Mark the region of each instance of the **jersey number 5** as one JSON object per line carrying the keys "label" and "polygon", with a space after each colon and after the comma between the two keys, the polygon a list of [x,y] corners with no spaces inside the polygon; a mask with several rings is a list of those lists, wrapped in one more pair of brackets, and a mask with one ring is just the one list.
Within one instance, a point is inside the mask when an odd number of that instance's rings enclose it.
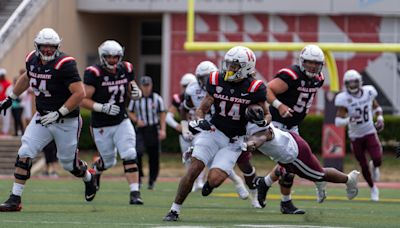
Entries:
{"label": "jersey number 5", "polygon": [[313,94],[312,92],[310,97],[310,93],[302,93],[304,92],[300,93],[296,104],[293,108],[293,110],[299,113],[302,113],[306,108],[306,113],[308,113],[310,107],[311,107],[313,99],[314,99],[314,92]]}

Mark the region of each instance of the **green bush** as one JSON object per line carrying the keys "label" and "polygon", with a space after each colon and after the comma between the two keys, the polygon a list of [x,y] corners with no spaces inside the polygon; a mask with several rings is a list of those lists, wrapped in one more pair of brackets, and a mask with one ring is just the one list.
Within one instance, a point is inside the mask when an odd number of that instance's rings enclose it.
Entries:
{"label": "green bush", "polygon": [[85,109],[81,109],[81,114],[83,122],[83,126],[82,126],[80,138],[79,143],[79,149],[82,150],[94,150],[97,148],[96,147],[93,140],[91,136],[90,129],[90,117],[91,113],[89,110]]}

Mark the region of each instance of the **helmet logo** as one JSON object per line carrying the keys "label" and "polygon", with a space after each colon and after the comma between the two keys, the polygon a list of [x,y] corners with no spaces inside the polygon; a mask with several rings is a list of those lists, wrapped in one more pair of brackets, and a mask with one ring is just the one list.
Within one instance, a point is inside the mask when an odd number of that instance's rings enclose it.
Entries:
{"label": "helmet logo", "polygon": [[255,59],[252,52],[251,54],[250,52],[246,50],[246,53],[248,57],[248,61],[256,61],[253,59]]}

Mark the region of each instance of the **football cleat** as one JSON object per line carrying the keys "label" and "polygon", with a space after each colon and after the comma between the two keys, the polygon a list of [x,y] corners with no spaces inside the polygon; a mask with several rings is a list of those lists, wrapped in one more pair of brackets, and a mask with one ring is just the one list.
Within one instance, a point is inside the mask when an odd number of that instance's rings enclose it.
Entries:
{"label": "football cleat", "polygon": [[22,207],[21,201],[21,197],[13,194],[11,194],[8,200],[1,204],[0,205],[0,212],[16,212],[21,211]]}
{"label": "football cleat", "polygon": [[348,180],[346,184],[347,188],[346,187],[347,197],[350,200],[356,197],[358,193],[358,189],[357,185],[358,179],[358,175],[361,173],[356,170],[354,170],[348,174]]}
{"label": "football cleat", "polygon": [[202,196],[207,196],[211,194],[213,190],[212,186],[211,188],[210,186],[208,182],[208,180],[204,185],[202,189]]}
{"label": "football cleat", "polygon": [[164,217],[163,221],[177,221],[179,217],[179,216],[178,212],[172,210]]}
{"label": "football cleat", "polygon": [[372,179],[374,182],[378,182],[380,179],[380,172],[379,167],[375,167],[372,160],[369,163],[370,172],[371,172]]}
{"label": "football cleat", "polygon": [[95,197],[97,189],[96,182],[95,174],[96,176],[96,174],[94,169],[89,169],[89,172],[92,174],[91,179],[90,181],[86,182],[84,182],[85,186],[85,200],[88,202],[92,201]]}
{"label": "football cleat", "polygon": [[269,189],[269,188],[266,184],[264,178],[259,176],[254,179],[254,182],[257,189],[257,199],[261,207],[264,208],[266,205],[266,199],[267,193]]}
{"label": "football cleat", "polygon": [[324,181],[322,182],[315,182],[316,188],[317,202],[319,203],[323,203],[326,198],[326,187],[327,183]]}
{"label": "football cleat", "polygon": [[371,201],[379,201],[379,190],[375,184],[371,189],[370,192],[371,190]]}
{"label": "football cleat", "polygon": [[253,208],[262,208],[258,201],[257,197],[258,193],[257,195],[257,189],[250,189],[249,194],[250,192],[251,204]]}
{"label": "football cleat", "polygon": [[282,214],[305,214],[305,211],[294,206],[294,203],[293,205],[292,200],[288,200],[290,201],[282,202],[281,200],[281,210]]}
{"label": "football cleat", "polygon": [[193,183],[192,192],[195,192],[203,188],[204,184],[205,183],[201,180],[196,180],[194,184]]}
{"label": "football cleat", "polygon": [[[96,174],[94,176],[96,183],[96,190],[98,191],[100,188],[100,182],[101,172],[96,172]],[[94,164],[92,168],[95,169],[96,166]]]}
{"label": "football cleat", "polygon": [[131,192],[130,193],[130,204],[137,205],[143,205],[143,201],[140,195],[140,192],[138,191],[133,191]]}

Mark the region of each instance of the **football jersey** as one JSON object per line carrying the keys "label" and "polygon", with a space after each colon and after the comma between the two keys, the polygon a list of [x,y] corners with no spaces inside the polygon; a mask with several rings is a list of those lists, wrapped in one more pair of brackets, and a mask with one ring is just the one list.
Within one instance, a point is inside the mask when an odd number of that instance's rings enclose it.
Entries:
{"label": "football jersey", "polygon": [[280,69],[275,77],[284,81],[288,86],[288,90],[281,94],[276,95],[276,98],[294,111],[292,114],[294,116],[287,118],[283,118],[279,113],[278,109],[270,105],[269,109],[272,116],[272,120],[286,125],[288,129],[289,128],[299,125],[301,121],[305,118],[312,104],[314,98],[318,89],[323,85],[324,81],[324,77],[322,73],[317,77],[310,78],[301,71],[299,65],[293,65],[292,67]]}
{"label": "football jersey", "polygon": [[128,87],[131,81],[134,80],[134,73],[132,64],[128,62],[122,62],[117,65],[116,73],[115,74],[108,71],[99,64],[87,67],[84,73],[84,83],[94,87],[95,91],[92,97],[92,100],[101,104],[110,103],[120,107],[120,112],[115,116],[111,116],[101,112],[92,111],[91,125],[95,128],[116,125],[122,122],[127,116],[126,105],[129,100],[128,95]]}
{"label": "football jersey", "polygon": [[[197,81],[189,84],[185,90],[184,97],[185,101],[183,102],[187,103],[191,102],[193,105],[193,107],[189,109],[188,114],[188,119],[190,120],[194,120],[195,118],[195,112],[196,110],[200,105],[204,97],[206,96],[207,92],[203,89],[202,89]],[[205,119],[209,120],[211,119],[210,114],[207,114],[205,118]],[[211,109],[211,113],[213,109],[213,107],[212,106]]]}
{"label": "football jersey", "polygon": [[361,96],[359,97],[354,96],[345,91],[338,94],[335,99],[335,106],[347,108],[349,118],[350,117],[356,117],[356,121],[353,121],[348,124],[348,133],[350,138],[356,138],[364,136],[376,132],[373,121],[373,101],[377,96],[377,91],[373,86],[369,85],[364,85],[361,90]]}
{"label": "football jersey", "polygon": [[261,80],[257,80],[251,77],[250,78],[246,78],[239,82],[228,82],[224,80],[225,72],[212,72],[208,79],[206,87],[207,91],[214,99],[214,103],[213,103],[215,111],[212,115],[210,122],[218,129],[226,135],[227,137],[232,138],[236,136],[241,136],[246,134],[246,126],[248,122],[245,116],[245,110],[250,105],[266,101],[266,86]]}
{"label": "football jersey", "polygon": [[[286,132],[274,127],[272,123],[268,126],[273,133],[273,138],[269,141],[265,142],[257,149],[262,153],[269,157],[276,162],[284,163],[285,164],[293,162],[297,157],[299,152],[297,143],[293,137],[289,132]],[[248,127],[248,131],[252,132],[251,128],[255,129],[260,128],[253,124]]]}
{"label": "football jersey", "polygon": [[[75,58],[69,56],[61,52],[55,59],[50,61],[45,65],[43,65],[39,56],[33,51],[26,56],[26,65],[27,75],[29,79],[29,83],[36,97],[36,109],[42,116],[52,111],[56,111],[64,105],[68,98],[72,95],[69,89],[69,84],[76,82],[81,81],[77,68]],[[64,118],[70,118],[79,116],[79,106],[75,110],[71,110]]]}

